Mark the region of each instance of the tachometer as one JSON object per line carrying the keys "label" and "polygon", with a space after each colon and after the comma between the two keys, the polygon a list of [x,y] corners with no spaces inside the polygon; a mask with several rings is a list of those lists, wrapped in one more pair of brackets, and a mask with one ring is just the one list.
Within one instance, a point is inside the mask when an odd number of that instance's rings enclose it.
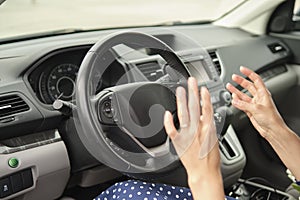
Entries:
{"label": "tachometer", "polygon": [[62,64],[55,67],[50,73],[47,80],[47,89],[50,97],[52,101],[59,99],[67,101],[70,101],[74,95],[75,91],[75,84],[76,78],[79,68],[77,65],[66,63],[68,64]]}

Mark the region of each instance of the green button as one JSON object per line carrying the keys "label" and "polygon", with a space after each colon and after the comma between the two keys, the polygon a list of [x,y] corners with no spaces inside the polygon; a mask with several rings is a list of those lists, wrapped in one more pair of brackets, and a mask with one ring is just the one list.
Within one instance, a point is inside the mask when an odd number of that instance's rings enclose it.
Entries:
{"label": "green button", "polygon": [[18,167],[19,163],[19,160],[16,158],[10,158],[8,162],[8,164],[11,168],[15,168]]}

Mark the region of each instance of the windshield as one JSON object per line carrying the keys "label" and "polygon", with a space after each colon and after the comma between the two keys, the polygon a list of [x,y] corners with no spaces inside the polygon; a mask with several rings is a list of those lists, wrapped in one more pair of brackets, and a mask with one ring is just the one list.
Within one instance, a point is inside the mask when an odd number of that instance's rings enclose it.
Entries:
{"label": "windshield", "polygon": [[0,7],[0,39],[44,32],[67,29],[84,29],[82,30],[137,26],[146,26],[162,24],[171,24],[175,22],[185,23],[197,21],[211,21],[218,18],[231,10],[240,4],[243,0],[151,0],[147,1],[139,0],[6,0]]}

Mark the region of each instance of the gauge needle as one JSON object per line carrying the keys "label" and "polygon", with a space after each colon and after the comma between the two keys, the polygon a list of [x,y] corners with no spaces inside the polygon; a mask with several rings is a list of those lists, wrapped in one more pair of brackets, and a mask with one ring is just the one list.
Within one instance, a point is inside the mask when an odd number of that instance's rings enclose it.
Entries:
{"label": "gauge needle", "polygon": [[56,100],[58,100],[62,97],[64,93],[62,92],[57,98]]}

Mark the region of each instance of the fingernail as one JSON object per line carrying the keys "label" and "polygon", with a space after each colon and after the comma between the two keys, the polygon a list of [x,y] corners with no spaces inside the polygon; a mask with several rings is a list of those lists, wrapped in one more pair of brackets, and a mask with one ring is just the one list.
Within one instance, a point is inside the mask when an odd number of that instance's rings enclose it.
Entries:
{"label": "fingernail", "polygon": [[189,77],[188,82],[193,83],[197,82],[196,81],[195,77]]}
{"label": "fingernail", "polygon": [[179,86],[176,90],[176,94],[179,96],[183,95],[184,91],[184,88],[180,86],[180,88]]}
{"label": "fingernail", "polygon": [[209,93],[208,89],[207,88],[207,87],[202,86],[200,89],[200,90],[202,94],[207,93]]}
{"label": "fingernail", "polygon": [[182,124],[181,123],[180,128],[187,128],[188,126],[188,124],[184,123],[186,124]]}
{"label": "fingernail", "polygon": [[201,93],[205,92],[205,86],[204,88],[202,85],[200,89]]}
{"label": "fingernail", "polygon": [[164,118],[166,121],[167,117],[167,116],[169,112],[167,109],[164,114]]}
{"label": "fingernail", "polygon": [[237,95],[234,93],[232,93],[232,98],[235,98],[236,100]]}

